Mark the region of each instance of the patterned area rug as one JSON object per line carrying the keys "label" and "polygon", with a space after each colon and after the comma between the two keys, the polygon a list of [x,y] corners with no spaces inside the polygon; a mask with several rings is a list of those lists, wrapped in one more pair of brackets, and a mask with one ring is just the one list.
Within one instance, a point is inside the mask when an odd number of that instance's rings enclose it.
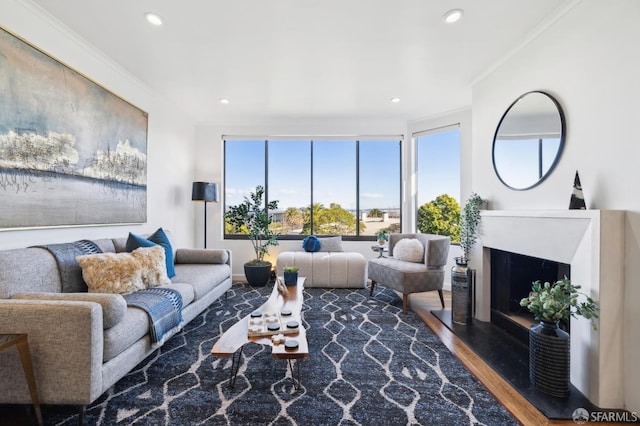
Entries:
{"label": "patterned area rug", "polygon": [[[519,424],[461,364],[414,313],[401,314],[401,300],[390,290],[381,288],[369,299],[367,289],[306,289],[303,315],[310,349],[310,358],[301,363],[302,386],[298,391],[294,388],[286,361],[274,361],[269,347],[253,344],[246,345],[234,389],[228,387],[231,359],[212,357],[210,351],[219,334],[266,301],[272,287],[254,288],[245,285],[234,285],[226,298],[218,300],[87,409],[87,424],[198,425],[457,425],[469,424],[504,425]],[[75,424],[77,418],[72,407],[45,407],[46,424]]]}

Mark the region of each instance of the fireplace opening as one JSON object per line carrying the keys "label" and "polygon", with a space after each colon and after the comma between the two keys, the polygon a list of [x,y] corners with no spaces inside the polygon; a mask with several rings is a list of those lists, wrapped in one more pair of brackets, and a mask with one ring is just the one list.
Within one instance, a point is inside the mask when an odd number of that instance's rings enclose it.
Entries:
{"label": "fireplace opening", "polygon": [[[533,315],[525,307],[521,307],[519,303],[521,299],[527,296],[530,292],[532,283],[537,280],[544,282],[554,282],[565,277],[570,278],[570,265],[558,262],[495,249],[491,249],[490,255],[491,269],[491,322],[503,329],[524,344],[528,346],[528,328],[535,323]],[[569,333],[569,322],[561,321],[560,327]]]}

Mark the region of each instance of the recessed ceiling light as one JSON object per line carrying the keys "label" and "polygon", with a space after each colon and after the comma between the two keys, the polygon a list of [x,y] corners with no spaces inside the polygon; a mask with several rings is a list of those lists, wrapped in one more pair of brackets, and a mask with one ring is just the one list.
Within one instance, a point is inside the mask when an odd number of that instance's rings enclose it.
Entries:
{"label": "recessed ceiling light", "polygon": [[219,102],[222,104],[228,104],[230,103],[229,99],[223,98],[221,98]]}
{"label": "recessed ceiling light", "polygon": [[151,24],[155,26],[160,26],[164,25],[165,21],[160,15],[150,12],[149,12],[145,14],[145,16],[146,20]]}
{"label": "recessed ceiling light", "polygon": [[458,21],[462,17],[464,13],[462,9],[454,9],[445,13],[442,18],[445,23],[454,23]]}
{"label": "recessed ceiling light", "polygon": [[393,103],[398,103],[400,102],[400,98],[398,97],[394,97],[389,100]]}

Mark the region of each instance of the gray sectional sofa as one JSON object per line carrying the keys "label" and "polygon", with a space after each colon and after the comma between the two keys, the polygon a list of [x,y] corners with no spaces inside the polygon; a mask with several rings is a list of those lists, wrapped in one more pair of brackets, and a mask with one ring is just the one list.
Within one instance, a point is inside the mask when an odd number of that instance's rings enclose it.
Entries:
{"label": "gray sectional sofa", "polygon": [[[44,404],[74,404],[83,407],[91,403],[132,369],[162,343],[152,344],[149,334],[149,319],[147,313],[139,308],[128,307],[121,294],[91,293],[62,293],[61,280],[56,260],[47,249],[32,247],[0,251],[0,334],[27,333],[40,400]],[[182,297],[182,326],[194,318],[231,287],[231,252],[226,250],[174,249],[176,275],[171,279],[172,283],[161,286],[176,289]],[[17,351],[5,350],[0,353],[0,403],[30,404],[31,400]],[[94,240],[103,252],[125,252],[126,238]],[[173,329],[163,340],[164,342],[178,331]]]}

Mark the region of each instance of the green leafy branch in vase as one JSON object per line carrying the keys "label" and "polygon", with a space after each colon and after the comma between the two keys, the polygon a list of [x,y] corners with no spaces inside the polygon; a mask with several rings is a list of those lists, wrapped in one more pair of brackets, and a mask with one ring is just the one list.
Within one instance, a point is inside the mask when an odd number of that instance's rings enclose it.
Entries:
{"label": "green leafy branch in vase", "polygon": [[[556,322],[560,320],[568,320],[572,317],[582,316],[587,319],[590,319],[594,330],[598,329],[595,321],[599,316],[599,308],[592,298],[578,290],[582,287],[573,285],[569,279],[566,277],[552,284],[547,281],[543,284],[539,281],[532,282],[532,290],[527,297],[521,299],[520,305],[527,308],[534,316],[536,320]],[[585,301],[577,302],[581,295],[585,297]]]}

